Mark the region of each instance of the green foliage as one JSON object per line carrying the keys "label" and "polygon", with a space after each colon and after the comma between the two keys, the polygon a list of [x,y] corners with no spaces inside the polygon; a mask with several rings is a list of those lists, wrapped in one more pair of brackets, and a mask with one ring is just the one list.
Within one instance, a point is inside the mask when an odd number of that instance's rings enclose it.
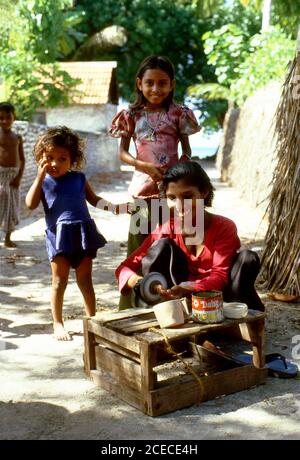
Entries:
{"label": "green foliage", "polygon": [[300,14],[300,0],[273,0],[272,4],[271,17],[271,24],[275,25],[276,24],[280,26],[284,30],[287,35],[291,35],[295,39],[297,36],[298,29],[300,25],[299,12]]}
{"label": "green foliage", "polygon": [[186,4],[191,3],[196,6],[196,10],[200,18],[207,18],[211,17],[218,8],[222,7],[223,3],[224,5],[224,0],[183,0],[183,3]]}
{"label": "green foliage", "polygon": [[[290,35],[294,38],[296,38],[299,25],[300,0],[272,0],[271,5],[271,25],[278,25],[288,35]],[[263,0],[239,0],[242,5],[247,8],[256,9],[261,15],[263,3]]]}
{"label": "green foliage", "polygon": [[256,9],[251,3],[247,8],[243,7],[240,0],[232,0],[229,5],[224,2],[222,7],[218,8],[210,19],[210,25],[209,30],[213,30],[220,29],[223,25],[228,24],[234,24],[238,26],[245,36],[249,38],[260,31],[261,25],[261,11]]}
{"label": "green foliage", "polygon": [[[124,45],[112,51],[108,57],[99,47],[98,51],[93,51],[93,59],[114,59],[118,61],[118,81],[121,97],[132,101],[134,97],[134,89],[135,75],[140,62],[147,56],[151,54],[160,54],[167,55],[175,65],[177,83],[176,88],[176,99],[182,102],[187,87],[195,81],[196,75],[201,73],[211,74],[206,65],[205,58],[200,37],[207,30],[208,22],[199,20],[196,3],[179,0],[97,0],[91,2],[87,0],[77,0],[76,7],[85,11],[86,17],[85,21],[81,24],[80,29],[89,36],[113,24],[123,27],[127,32],[127,40]],[[91,58],[86,54],[86,60]]]}
{"label": "green foliage", "polygon": [[245,57],[249,49],[249,45],[248,38],[238,26],[234,24],[226,24],[219,29],[205,33],[202,38],[204,41],[204,50],[208,57],[208,63],[215,67],[215,74],[219,83],[228,86],[234,81],[235,81],[238,75],[238,67],[240,63]]}
{"label": "green foliage", "polygon": [[198,100],[195,105],[203,114],[202,124],[208,129],[219,129],[223,122],[228,105],[228,101],[232,103],[230,91],[230,82],[234,82],[238,76],[237,71],[239,65],[242,61],[244,55],[246,56],[249,50],[249,42],[252,36],[259,32],[261,24],[261,18],[259,13],[252,7],[244,8],[239,0],[234,0],[229,4],[225,4],[216,11],[209,20],[208,31],[202,36],[204,51],[208,53],[206,58],[208,65],[202,68],[207,71],[197,75],[193,85],[189,86],[188,93],[193,101]]}
{"label": "green foliage", "polygon": [[13,21],[14,16],[15,14],[16,4],[15,4],[6,0],[0,0],[0,12],[1,10],[0,19],[0,25],[1,33],[9,28]]}
{"label": "green foliage", "polygon": [[[174,62],[177,82],[176,99],[183,102],[188,86],[193,88],[188,93],[199,98],[197,106],[203,113],[208,124],[215,127],[215,120],[222,121],[228,102],[233,98],[239,104],[256,88],[273,78],[280,78],[290,57],[293,44],[287,37],[283,37],[278,30],[260,41],[261,11],[262,0],[249,0],[246,9],[240,0],[228,2],[221,0],[20,0],[12,1],[0,0],[1,15],[0,20],[1,33],[0,50],[0,77],[5,79],[9,98],[15,103],[23,117],[29,118],[34,109],[40,105],[49,106],[68,102],[68,89],[72,88],[76,82],[60,71],[54,63],[60,60],[72,60],[84,40],[93,46],[80,47],[84,57],[79,60],[118,60],[118,82],[121,96],[130,101],[134,98],[135,73],[142,59],[151,54],[166,54]],[[298,19],[300,0],[272,0],[272,23],[277,22],[286,27],[295,25]],[[96,34],[111,26],[118,26],[125,30],[125,39],[119,44],[111,44],[108,39],[105,46],[98,44],[97,39],[89,41]],[[46,70],[43,64],[51,64]]]}
{"label": "green foliage", "polygon": [[230,88],[231,96],[239,106],[241,105],[247,97],[251,95],[259,88],[274,80],[279,81],[283,81],[289,61],[293,59],[295,52],[295,41],[289,38],[278,28],[273,27],[267,32],[253,36],[250,42],[250,53],[240,64],[238,70],[238,79],[232,83]]}
{"label": "green foliage", "polygon": [[195,84],[189,88],[189,95],[199,98],[203,97],[208,100],[216,100],[219,104],[222,98],[241,106],[247,97],[251,95],[257,90],[273,80],[282,81],[288,65],[295,52],[295,41],[290,39],[278,28],[271,28],[268,32],[255,34],[249,41],[240,28],[233,24],[227,24],[219,29],[204,34],[204,49],[208,56],[208,63],[214,66],[217,82]]}
{"label": "green foliage", "polygon": [[[16,107],[19,118],[30,119],[37,107],[50,107],[59,104],[66,104],[68,99],[68,90],[74,86],[77,82],[73,80],[64,72],[59,71],[58,66],[53,63],[62,55],[62,49],[58,45],[63,43],[63,38],[68,35],[70,24],[74,24],[75,19],[71,21],[69,13],[64,15],[62,9],[72,4],[72,0],[19,0],[14,8],[9,27],[2,29],[2,39],[0,43],[0,74],[5,83],[6,96]],[[44,62],[52,63],[47,69],[43,67]]]}
{"label": "green foliage", "polygon": [[53,62],[57,59],[60,59],[71,54],[76,49],[77,43],[82,41],[85,35],[77,31],[75,27],[83,20],[84,13],[79,11],[63,10],[68,7],[72,7],[73,0],[20,0],[19,13],[26,23],[28,40],[26,46],[27,50],[37,56],[40,62]]}

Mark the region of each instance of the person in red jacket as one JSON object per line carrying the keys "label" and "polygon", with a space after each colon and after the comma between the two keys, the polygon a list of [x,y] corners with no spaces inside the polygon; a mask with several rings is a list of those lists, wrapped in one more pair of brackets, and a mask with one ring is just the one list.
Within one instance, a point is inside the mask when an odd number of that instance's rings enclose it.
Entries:
{"label": "person in red jacket", "polygon": [[240,242],[235,223],[228,218],[208,212],[206,208],[212,205],[214,193],[214,188],[207,174],[199,163],[190,161],[173,165],[165,174],[163,178],[163,186],[168,207],[171,211],[169,220],[149,234],[140,247],[129,256],[116,270],[116,276],[118,280],[120,293],[127,294],[132,289],[136,290],[144,275],[152,271],[160,272],[168,279],[167,287],[157,283],[155,290],[163,300],[173,299],[191,295],[192,292],[214,290],[223,292],[224,300],[245,302],[252,309],[264,310],[264,306],[255,290],[254,285],[260,267],[258,255],[254,252],[249,250],[240,250]]}

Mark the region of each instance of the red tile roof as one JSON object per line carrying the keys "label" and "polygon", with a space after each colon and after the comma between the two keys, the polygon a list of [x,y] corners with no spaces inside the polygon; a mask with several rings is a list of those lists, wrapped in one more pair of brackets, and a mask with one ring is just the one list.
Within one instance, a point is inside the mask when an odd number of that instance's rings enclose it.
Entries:
{"label": "red tile roof", "polygon": [[82,80],[75,88],[75,93],[72,98],[74,103],[82,105],[94,105],[105,104],[109,102],[117,103],[115,72],[117,65],[116,61],[99,61],[83,62],[63,62],[59,63],[60,69],[65,71],[73,78]]}

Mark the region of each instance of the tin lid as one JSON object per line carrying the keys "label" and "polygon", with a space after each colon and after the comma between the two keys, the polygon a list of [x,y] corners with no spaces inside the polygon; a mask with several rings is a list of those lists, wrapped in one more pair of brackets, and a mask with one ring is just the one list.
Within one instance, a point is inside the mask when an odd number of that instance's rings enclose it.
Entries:
{"label": "tin lid", "polygon": [[238,319],[243,318],[247,315],[248,311],[248,307],[245,303],[235,302],[231,302],[227,303],[223,303],[223,312],[225,317],[227,318],[234,319]]}
{"label": "tin lid", "polygon": [[200,298],[207,298],[219,296],[222,297],[222,291],[200,291],[193,294],[193,297]]}

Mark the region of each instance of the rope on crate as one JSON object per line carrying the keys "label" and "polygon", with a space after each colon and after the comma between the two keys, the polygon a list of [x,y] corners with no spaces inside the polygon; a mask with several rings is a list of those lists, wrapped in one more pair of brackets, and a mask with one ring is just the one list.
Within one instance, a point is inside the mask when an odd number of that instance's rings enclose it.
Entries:
{"label": "rope on crate", "polygon": [[203,401],[202,400],[203,394],[204,393],[203,384],[201,380],[197,374],[193,369],[174,349],[171,345],[167,336],[164,332],[165,331],[161,330],[152,327],[148,329],[148,332],[152,332],[157,333],[163,337],[165,342],[165,347],[167,352],[174,355],[182,362],[184,366],[187,370],[189,372],[193,375],[200,387],[200,393],[199,402]]}

